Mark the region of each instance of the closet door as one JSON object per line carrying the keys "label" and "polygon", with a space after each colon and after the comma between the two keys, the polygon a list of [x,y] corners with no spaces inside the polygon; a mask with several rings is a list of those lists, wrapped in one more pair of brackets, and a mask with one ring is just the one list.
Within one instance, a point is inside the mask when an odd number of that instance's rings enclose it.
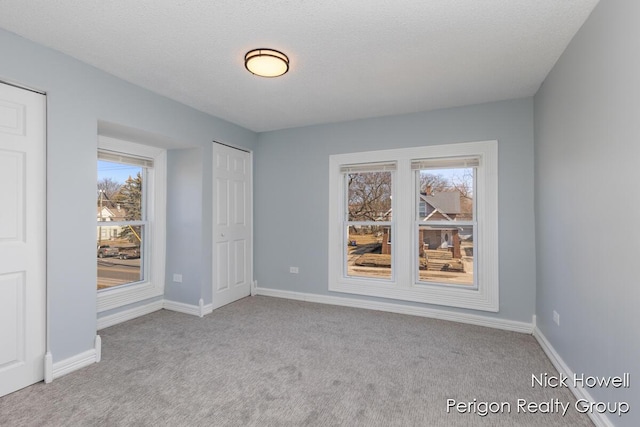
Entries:
{"label": "closet door", "polygon": [[45,96],[37,93],[0,83],[0,319],[0,397],[41,380],[44,375],[46,300],[46,270],[45,137]]}
{"label": "closet door", "polygon": [[213,229],[213,305],[214,309],[250,295],[252,278],[252,166],[250,153],[214,142],[213,211],[214,220]]}

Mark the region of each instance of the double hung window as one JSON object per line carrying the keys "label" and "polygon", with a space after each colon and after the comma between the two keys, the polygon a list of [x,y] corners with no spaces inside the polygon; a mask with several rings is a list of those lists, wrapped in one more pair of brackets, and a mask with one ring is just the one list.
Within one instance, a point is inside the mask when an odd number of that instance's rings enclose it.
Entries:
{"label": "double hung window", "polygon": [[98,155],[97,224],[97,284],[98,290],[144,281],[146,276],[147,231],[149,227],[147,203],[148,197],[148,180],[153,178],[153,160],[104,150],[99,150]]}
{"label": "double hung window", "polygon": [[417,283],[429,283],[455,285],[476,286],[473,252],[477,224],[476,205],[474,196],[476,176],[480,161],[478,157],[461,158],[444,158],[417,160],[410,162],[415,175],[415,198],[417,210],[416,224],[414,230],[417,241],[415,266],[417,267],[416,278]]}
{"label": "double hung window", "polygon": [[392,208],[393,188],[393,175],[396,168],[395,162],[365,164],[343,165],[341,171],[344,181],[346,199],[344,203],[344,227],[345,237],[349,244],[345,246],[344,261],[344,272],[346,277],[361,277],[375,279],[391,279],[393,275],[391,260],[393,256],[392,247],[393,212]]}
{"label": "double hung window", "polygon": [[498,311],[497,188],[497,141],[478,142],[334,155],[330,156],[329,290],[350,293],[490,311]]}
{"label": "double hung window", "polygon": [[166,185],[166,150],[108,137],[100,136],[98,142],[97,165],[98,175],[96,197],[97,226],[96,237],[98,312],[104,311],[164,294],[164,278]]}

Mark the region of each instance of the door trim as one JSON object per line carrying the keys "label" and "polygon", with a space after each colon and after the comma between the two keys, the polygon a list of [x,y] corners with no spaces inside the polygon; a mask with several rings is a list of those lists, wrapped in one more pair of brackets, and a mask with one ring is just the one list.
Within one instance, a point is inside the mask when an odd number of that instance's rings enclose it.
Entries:
{"label": "door trim", "polygon": [[222,145],[230,148],[245,152],[250,154],[251,155],[252,155],[252,151],[241,147],[230,144],[225,143],[214,140],[212,142],[216,144]]}
{"label": "door trim", "polygon": [[[26,90],[32,92],[42,95],[46,96],[47,95],[46,91],[27,86],[20,83],[0,78],[0,83],[20,89]],[[46,112],[46,97],[45,99],[45,114]],[[46,139],[46,132],[45,133],[45,141]],[[46,126],[45,129],[46,130]]]}

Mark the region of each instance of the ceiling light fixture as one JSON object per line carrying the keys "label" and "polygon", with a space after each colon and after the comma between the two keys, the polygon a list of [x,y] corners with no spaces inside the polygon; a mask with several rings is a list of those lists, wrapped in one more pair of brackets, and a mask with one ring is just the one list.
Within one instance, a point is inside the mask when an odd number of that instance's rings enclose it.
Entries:
{"label": "ceiling light fixture", "polygon": [[289,59],[284,53],[271,49],[255,49],[246,53],[244,60],[246,69],[253,74],[262,77],[277,77],[286,73],[289,69]]}

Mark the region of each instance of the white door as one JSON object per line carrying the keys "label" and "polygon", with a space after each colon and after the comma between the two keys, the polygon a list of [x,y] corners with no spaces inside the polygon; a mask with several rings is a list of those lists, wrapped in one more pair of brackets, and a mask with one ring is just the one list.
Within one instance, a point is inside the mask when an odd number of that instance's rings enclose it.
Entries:
{"label": "white door", "polygon": [[214,142],[213,157],[213,215],[214,219],[213,230],[213,309],[250,295],[252,276],[252,163],[250,153]]}
{"label": "white door", "polygon": [[45,123],[45,96],[36,93],[0,83],[0,397],[41,380],[44,376],[46,287],[45,282]]}

